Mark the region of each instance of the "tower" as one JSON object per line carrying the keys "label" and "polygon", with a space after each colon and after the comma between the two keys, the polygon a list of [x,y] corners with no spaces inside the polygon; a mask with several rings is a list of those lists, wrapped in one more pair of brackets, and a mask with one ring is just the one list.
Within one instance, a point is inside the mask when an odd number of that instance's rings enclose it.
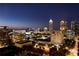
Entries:
{"label": "tower", "polygon": [[52,34],[53,26],[53,22],[51,18],[49,21],[49,30],[50,34]]}
{"label": "tower", "polygon": [[60,31],[64,31],[68,28],[66,26],[67,22],[66,22],[62,19],[60,22]]}

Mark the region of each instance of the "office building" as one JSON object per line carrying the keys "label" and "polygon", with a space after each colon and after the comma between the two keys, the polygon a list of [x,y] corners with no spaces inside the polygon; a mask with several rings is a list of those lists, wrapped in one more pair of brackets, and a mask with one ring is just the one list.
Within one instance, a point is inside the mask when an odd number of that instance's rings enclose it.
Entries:
{"label": "office building", "polygon": [[51,35],[53,31],[53,22],[51,18],[49,21],[49,31]]}

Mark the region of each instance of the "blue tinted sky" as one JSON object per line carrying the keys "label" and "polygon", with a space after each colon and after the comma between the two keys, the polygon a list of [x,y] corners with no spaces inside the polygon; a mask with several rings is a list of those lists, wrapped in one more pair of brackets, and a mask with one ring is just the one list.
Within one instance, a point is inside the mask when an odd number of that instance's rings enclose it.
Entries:
{"label": "blue tinted sky", "polygon": [[26,4],[0,4],[0,25],[6,25],[10,26],[13,25],[11,26],[24,27],[31,26],[32,27],[36,27],[45,26],[46,25],[47,27],[49,19],[52,18],[54,22],[54,28],[58,28],[59,26],[59,22],[61,18],[65,18],[63,19],[66,20],[68,23],[69,24],[72,19],[72,17],[73,17],[77,18],[79,15],[79,4],[30,4],[24,3]]}

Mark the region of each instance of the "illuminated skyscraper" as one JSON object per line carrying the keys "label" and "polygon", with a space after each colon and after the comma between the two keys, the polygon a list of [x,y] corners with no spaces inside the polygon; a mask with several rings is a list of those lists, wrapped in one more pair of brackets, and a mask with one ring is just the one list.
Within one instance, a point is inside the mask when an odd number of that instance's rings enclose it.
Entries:
{"label": "illuminated skyscraper", "polygon": [[52,34],[53,26],[53,22],[51,18],[49,21],[49,30],[50,34]]}
{"label": "illuminated skyscraper", "polygon": [[66,22],[62,19],[60,22],[60,29],[61,31],[65,31],[67,28],[66,24],[67,26],[67,22]]}

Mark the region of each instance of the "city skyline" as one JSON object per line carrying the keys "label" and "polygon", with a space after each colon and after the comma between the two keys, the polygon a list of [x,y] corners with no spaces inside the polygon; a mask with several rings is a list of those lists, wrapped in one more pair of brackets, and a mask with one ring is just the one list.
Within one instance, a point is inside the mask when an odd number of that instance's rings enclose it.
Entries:
{"label": "city skyline", "polygon": [[66,3],[65,5],[65,3],[61,4],[63,3],[5,3],[1,4],[0,2],[0,56],[79,56],[79,4],[71,4]]}
{"label": "city skyline", "polygon": [[35,3],[31,4],[26,3],[28,4],[21,4],[23,3],[19,4],[21,3],[17,4],[11,4],[3,3],[5,4],[0,4],[0,23],[1,27],[2,25],[6,26],[4,25],[8,26],[21,27],[25,27],[23,28],[28,27],[35,27],[48,26],[48,23],[49,19],[52,19],[54,23],[53,22],[53,27],[58,29],[59,27],[59,23],[62,18],[69,23],[68,24],[69,25],[71,24],[69,24],[73,19],[75,20],[79,20],[77,19],[75,19],[79,17],[79,10],[78,12],[79,8],[79,4],[50,4],[52,3],[47,4],[43,3],[45,4],[40,3],[42,4],[35,4],[37,3],[33,4]]}

